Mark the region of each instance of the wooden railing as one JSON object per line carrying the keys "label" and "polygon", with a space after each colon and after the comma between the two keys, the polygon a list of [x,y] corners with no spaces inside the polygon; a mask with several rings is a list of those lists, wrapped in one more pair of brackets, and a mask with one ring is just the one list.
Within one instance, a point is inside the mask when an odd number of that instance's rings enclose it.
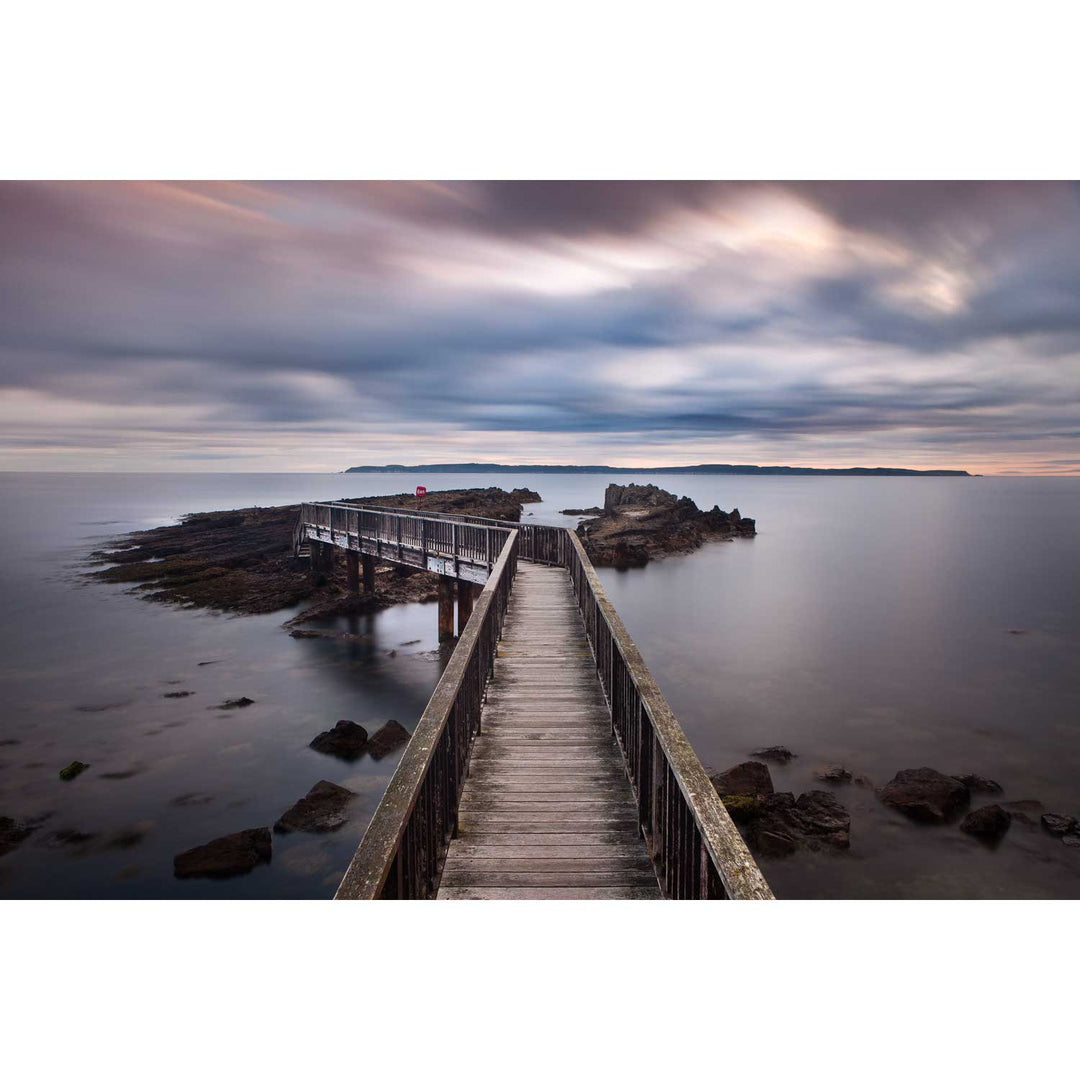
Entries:
{"label": "wooden railing", "polygon": [[512,524],[498,521],[472,522],[446,517],[422,516],[405,511],[364,507],[335,503],[303,503],[300,510],[297,539],[307,538],[350,550],[359,551],[390,561],[430,569],[440,573],[484,583],[495,561]]}
{"label": "wooden railing", "polygon": [[519,534],[510,530],[463,633],[428,704],[336,894],[335,899],[425,899],[434,897],[447,847],[455,829],[457,811],[473,740],[480,731],[481,706],[486,685],[491,674],[517,564]]}
{"label": "wooden railing", "polygon": [[[432,520],[453,521],[489,527],[514,528],[520,533],[519,558],[552,565],[569,566],[569,556],[568,529],[563,527],[492,519],[480,516],[426,511],[421,508],[415,511],[416,515]],[[371,507],[382,511],[402,513],[389,508]]]}
{"label": "wooden railing", "polygon": [[578,537],[568,531],[570,546],[569,571],[611,713],[613,731],[618,739],[638,806],[639,820],[666,899],[772,899],[771,891],[645,663],[608,598]]}

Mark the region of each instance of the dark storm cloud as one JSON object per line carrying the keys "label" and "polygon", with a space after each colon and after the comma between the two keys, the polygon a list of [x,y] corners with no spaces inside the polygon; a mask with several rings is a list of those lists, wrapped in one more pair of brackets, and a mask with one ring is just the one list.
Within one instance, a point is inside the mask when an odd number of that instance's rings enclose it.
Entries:
{"label": "dark storm cloud", "polygon": [[0,392],[10,400],[4,448],[136,445],[151,429],[202,442],[214,433],[322,432],[363,449],[363,433],[409,425],[429,431],[432,456],[443,438],[463,432],[552,432],[573,458],[574,435],[601,446],[604,435],[723,446],[725,438],[816,439],[827,455],[830,437],[903,431],[910,446],[950,443],[978,455],[978,439],[1047,439],[1047,464],[1056,464],[1075,431],[1080,388],[1080,198],[1069,184],[874,184],[540,183],[410,184],[0,184]]}

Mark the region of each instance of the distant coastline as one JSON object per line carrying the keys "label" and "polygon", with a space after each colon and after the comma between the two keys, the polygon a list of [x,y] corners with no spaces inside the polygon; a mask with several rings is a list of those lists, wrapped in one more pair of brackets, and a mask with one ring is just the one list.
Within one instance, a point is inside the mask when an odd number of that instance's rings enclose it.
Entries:
{"label": "distant coastline", "polygon": [[743,475],[797,475],[970,477],[974,475],[965,470],[921,470],[898,468],[826,468],[717,464],[706,464],[683,466],[630,468],[604,465],[518,465],[475,463],[453,463],[447,464],[356,466],[345,469],[345,473],[389,472],[414,473],[499,473],[598,474],[716,474]]}

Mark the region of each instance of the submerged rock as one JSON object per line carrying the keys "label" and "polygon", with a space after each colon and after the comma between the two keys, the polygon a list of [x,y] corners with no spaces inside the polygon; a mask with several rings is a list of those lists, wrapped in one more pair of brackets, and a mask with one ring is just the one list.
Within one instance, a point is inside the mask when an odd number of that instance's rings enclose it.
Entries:
{"label": "submerged rock", "polygon": [[323,779],[314,785],[309,792],[284,813],[273,826],[275,833],[288,833],[294,831],[317,832],[329,832],[340,828],[346,821],[345,811],[349,803],[356,797],[355,793]]}
{"label": "submerged rock", "polygon": [[1011,816],[1004,808],[996,804],[982,807],[967,814],[960,826],[961,830],[980,839],[987,840],[996,840],[1001,838],[1011,825]]}
{"label": "submerged rock", "polygon": [[228,699],[222,702],[217,708],[220,710],[229,710],[243,708],[247,707],[255,703],[254,700],[244,696],[234,699]]}
{"label": "submerged rock", "polygon": [[74,779],[83,772],[91,767],[89,764],[78,761],[73,761],[59,772],[59,778],[63,781],[70,781]]}
{"label": "submerged rock", "polygon": [[942,823],[958,815],[970,802],[970,794],[967,788],[957,780],[930,768],[922,768],[902,770],[878,793],[883,803],[898,810],[914,820],[929,823]]}
{"label": "submerged rock", "polygon": [[174,875],[179,878],[201,877],[222,878],[248,873],[256,866],[270,861],[272,853],[272,839],[269,829],[262,827],[228,835],[181,853],[174,858]]}
{"label": "submerged rock", "polygon": [[842,765],[835,764],[827,766],[815,771],[815,777],[820,780],[832,783],[846,783],[852,780],[852,773]]}
{"label": "submerged rock", "polygon": [[371,758],[377,761],[388,755],[409,742],[411,735],[409,731],[396,721],[391,720],[385,724],[369,738],[366,748]]}
{"label": "submerged rock", "polygon": [[194,691],[182,690],[184,691],[179,691],[165,692],[162,696],[167,699],[176,699],[185,698],[194,694]]}
{"label": "submerged rock", "polygon": [[1078,822],[1074,816],[1051,813],[1044,813],[1040,819],[1043,828],[1053,836],[1062,837],[1068,834],[1077,832]]}
{"label": "submerged rock", "polygon": [[310,748],[347,760],[354,760],[362,754],[368,742],[368,735],[366,729],[350,720],[341,720],[332,729],[319,733],[309,744]]}
{"label": "submerged rock", "polygon": [[13,850],[34,831],[35,826],[26,822],[21,822],[7,816],[0,816],[0,857]]}
{"label": "submerged rock", "polygon": [[765,796],[773,793],[774,789],[768,767],[760,761],[748,761],[718,773],[711,773],[709,777],[719,796],[734,795]]}
{"label": "submerged rock", "polygon": [[976,793],[1001,794],[1003,790],[1002,786],[995,781],[972,773],[966,774],[954,774],[952,778],[963,784],[969,792]]}
{"label": "submerged rock", "polygon": [[782,745],[775,745],[754,750],[751,754],[752,757],[786,764],[798,755]]}

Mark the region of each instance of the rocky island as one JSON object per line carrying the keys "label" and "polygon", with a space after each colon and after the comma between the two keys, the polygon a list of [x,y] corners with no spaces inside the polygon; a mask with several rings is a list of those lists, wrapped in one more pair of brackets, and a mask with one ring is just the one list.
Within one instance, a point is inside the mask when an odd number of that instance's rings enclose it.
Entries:
{"label": "rocky island", "polygon": [[602,513],[580,523],[577,532],[593,564],[621,568],[642,566],[652,559],[695,550],[708,540],[722,540],[755,536],[755,520],[742,516],[737,508],[727,513],[715,505],[710,511],[701,511],[691,498],[677,496],[652,484],[632,484],[622,485],[611,483],[606,490]]}
{"label": "rocky island", "polygon": [[[320,584],[313,581],[307,567],[293,558],[293,534],[300,505],[205,512],[187,515],[177,524],[129,534],[112,549],[92,552],[91,561],[101,566],[93,575],[104,582],[131,584],[146,600],[241,614],[261,614],[308,604],[291,623],[338,614],[356,614],[379,610],[401,602],[436,600],[438,576],[421,570],[380,566],[374,595],[355,595],[348,591],[344,559],[338,560],[332,575]],[[505,521],[520,521],[523,504],[541,500],[537,493],[521,487],[510,492],[494,487],[483,489],[455,489],[428,493],[423,501],[423,510],[478,515]],[[341,503],[417,509],[415,494],[400,494],[331,501]]]}

